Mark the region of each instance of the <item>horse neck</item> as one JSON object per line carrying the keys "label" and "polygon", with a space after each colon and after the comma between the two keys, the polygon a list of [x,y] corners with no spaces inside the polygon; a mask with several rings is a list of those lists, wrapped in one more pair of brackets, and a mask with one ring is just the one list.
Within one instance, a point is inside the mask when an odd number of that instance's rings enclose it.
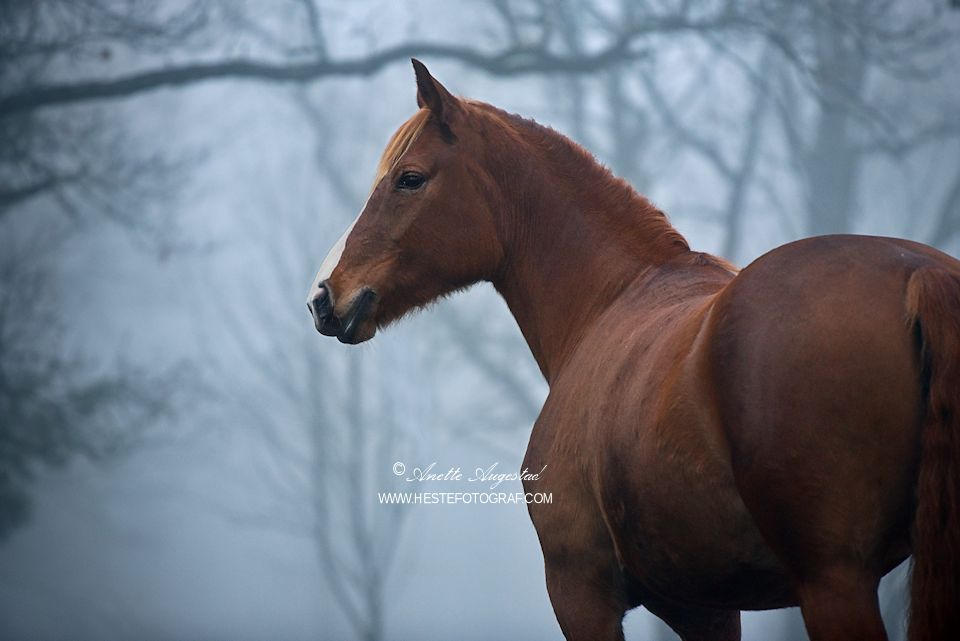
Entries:
{"label": "horse neck", "polygon": [[522,150],[514,167],[534,167],[520,180],[512,176],[519,193],[507,195],[506,201],[525,205],[504,207],[505,219],[512,221],[503,229],[504,265],[492,282],[511,310],[547,382],[551,384],[590,324],[613,303],[619,294],[647,268],[661,264],[689,250],[686,243],[657,209],[620,179],[615,178],[572,142],[564,141],[569,149],[560,148]]}

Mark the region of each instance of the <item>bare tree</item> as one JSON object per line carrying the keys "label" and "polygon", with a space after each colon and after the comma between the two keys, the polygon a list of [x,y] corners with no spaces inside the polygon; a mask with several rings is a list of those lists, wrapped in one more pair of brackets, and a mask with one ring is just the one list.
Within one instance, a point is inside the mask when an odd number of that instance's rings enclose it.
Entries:
{"label": "bare tree", "polygon": [[[78,456],[97,461],[115,459],[143,441],[146,428],[177,411],[189,372],[185,367],[151,372],[110,355],[91,355],[68,349],[63,330],[68,317],[58,303],[57,263],[66,245],[86,220],[99,216],[120,222],[131,235],[162,251],[169,245],[164,229],[144,214],[159,194],[167,193],[168,163],[154,154],[132,159],[125,149],[121,130],[109,126],[99,112],[77,109],[69,113],[43,114],[28,112],[0,116],[0,537],[7,535],[28,517],[33,480],[47,468],[65,465]],[[102,60],[103,52],[90,48],[96,38],[122,38],[146,48],[177,31],[178,20],[165,21],[163,30],[152,28],[146,3],[48,2],[7,2],[0,14],[0,81],[7,91],[30,83],[35,77],[56,68],[56,58],[66,56],[88,60]],[[51,216],[55,209],[67,216]]]}
{"label": "bare tree", "polygon": [[[706,162],[727,187],[724,205],[706,204],[701,216],[724,221],[727,230],[721,252],[733,259],[743,258],[744,225],[756,204],[765,201],[791,236],[852,231],[862,208],[858,196],[864,174],[878,159],[908,164],[919,155],[960,136],[960,128],[954,116],[956,70],[948,58],[960,26],[942,3],[925,3],[904,14],[894,2],[865,5],[766,2],[757,5],[750,27],[741,25],[739,46],[733,48],[723,32],[705,31],[696,34],[697,43],[690,47],[689,89],[678,90],[676,80],[651,63],[624,72],[624,79],[638,79],[642,92],[620,91],[625,98],[612,114],[626,110],[632,122],[651,115],[673,143],[670,157],[676,157],[676,146]],[[956,227],[956,191],[948,188],[932,212],[915,212],[916,235],[929,228],[934,242],[944,243]],[[692,98],[703,94],[725,64],[724,86],[711,86],[710,93],[727,97],[733,109],[714,99],[704,108]],[[783,175],[793,181],[805,199],[801,207],[785,204],[796,199],[782,188]],[[907,91],[921,99],[909,101],[901,98]],[[698,53],[705,45],[708,56]]]}
{"label": "bare tree", "polygon": [[[490,50],[427,40],[414,40],[349,58],[334,58],[325,47],[317,47],[317,42],[325,42],[321,18],[325,8],[311,0],[292,3],[302,10],[304,28],[298,36],[303,44],[290,45],[290,34],[279,35],[258,29],[252,34],[262,43],[284,43],[278,53],[289,59],[278,62],[245,58],[228,58],[212,62],[196,62],[136,71],[118,77],[65,82],[49,80],[36,73],[29,84],[22,85],[0,97],[0,115],[28,112],[44,107],[128,96],[165,86],[182,86],[220,78],[240,78],[270,82],[306,83],[329,77],[370,75],[391,63],[419,55],[437,59],[452,59],[493,74],[508,75],[527,73],[587,73],[646,54],[642,40],[651,34],[730,28],[746,19],[734,11],[735,3],[723,3],[711,12],[692,12],[685,2],[668,12],[649,11],[637,16],[636,20],[613,28],[614,21],[605,21],[606,42],[602,46],[569,54],[556,52],[553,8],[546,2],[531,2],[534,18],[528,20],[532,29],[517,29],[519,13],[507,0],[491,2],[491,6],[502,19],[501,34],[504,45]],[[34,27],[36,17],[31,13],[27,20],[8,23],[7,30],[17,35]],[[84,34],[84,44],[107,42],[112,34]],[[231,19],[250,29],[257,23],[236,11],[230,13]],[[180,19],[175,25],[192,24],[187,20]]]}
{"label": "bare tree", "polygon": [[[861,209],[857,191],[867,164],[880,154],[907,163],[912,155],[941,140],[960,137],[960,126],[952,112],[957,96],[949,97],[950,86],[955,84],[955,69],[950,57],[960,26],[941,3],[922,4],[905,15],[894,2],[868,7],[859,4],[804,7],[792,14],[806,36],[794,47],[795,55],[807,61],[800,69],[779,64],[782,94],[778,99],[780,123],[807,197],[805,231],[812,234],[850,232]],[[812,116],[804,116],[804,93],[815,101]],[[904,102],[901,97],[909,90],[919,101]],[[947,87],[948,97],[936,94]]]}
{"label": "bare tree", "polygon": [[[63,110],[0,110],[0,217],[10,217],[17,208],[40,196],[79,223],[97,215],[119,222],[156,246],[170,242],[173,236],[162,237],[169,220],[161,222],[148,215],[150,202],[161,194],[169,194],[171,185],[180,178],[174,171],[176,163],[154,151],[133,153],[121,120],[91,106]],[[43,0],[36,2],[7,2],[0,18],[0,82],[4,96],[28,90],[47,77],[59,77],[83,68],[91,72],[114,69],[121,51],[127,56],[152,55],[174,45],[188,50],[205,19],[201,2],[170,16],[158,2],[131,1],[119,2]]]}
{"label": "bare tree", "polygon": [[189,372],[180,368],[166,372],[148,372],[124,362],[104,368],[104,363],[79,354],[71,356],[65,347],[55,288],[50,273],[51,260],[61,246],[60,238],[46,229],[27,234],[0,223],[0,540],[6,537],[29,518],[33,482],[45,469],[64,466],[79,456],[95,462],[115,459],[150,438],[149,429],[177,410],[184,389],[180,384]]}

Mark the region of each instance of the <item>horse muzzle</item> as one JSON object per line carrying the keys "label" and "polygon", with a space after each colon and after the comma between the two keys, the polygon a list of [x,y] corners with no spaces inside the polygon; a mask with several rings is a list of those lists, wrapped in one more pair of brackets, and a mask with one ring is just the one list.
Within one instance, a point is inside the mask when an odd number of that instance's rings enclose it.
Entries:
{"label": "horse muzzle", "polygon": [[308,301],[307,306],[313,318],[317,331],[326,336],[335,336],[341,342],[347,344],[355,344],[371,338],[375,332],[375,327],[365,332],[359,331],[371,318],[377,296],[373,290],[367,287],[363,288],[352,300],[346,313],[339,317],[335,312],[335,302],[328,282],[324,281],[315,290]]}

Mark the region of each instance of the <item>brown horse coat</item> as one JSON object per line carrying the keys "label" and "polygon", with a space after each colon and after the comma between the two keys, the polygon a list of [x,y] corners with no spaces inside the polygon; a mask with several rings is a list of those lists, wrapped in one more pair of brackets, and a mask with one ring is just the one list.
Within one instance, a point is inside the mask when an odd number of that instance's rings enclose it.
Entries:
{"label": "brown horse coat", "polygon": [[[543,481],[527,483],[529,491],[551,489],[563,504],[573,495],[579,510],[531,506],[550,572],[551,558],[569,558],[572,540],[594,552],[586,567],[619,567],[621,572],[590,580],[608,582],[610,618],[624,605],[646,604],[683,631],[685,618],[700,626],[699,617],[672,613],[692,604],[710,621],[721,616],[707,611],[772,608],[801,603],[801,588],[837,573],[865,603],[859,607],[847,590],[840,590],[844,617],[876,617],[875,591],[878,579],[909,555],[909,531],[925,401],[916,330],[907,302],[908,283],[919,268],[943,266],[953,272],[960,292],[960,262],[909,241],[836,235],[795,242],[763,256],[737,275],[683,257],[646,272],[628,287],[582,339],[555,384],[534,430],[525,466],[551,465]],[[555,563],[577,575],[586,569],[568,559]],[[823,638],[855,638],[847,631]],[[552,578],[562,585],[564,571]]]}

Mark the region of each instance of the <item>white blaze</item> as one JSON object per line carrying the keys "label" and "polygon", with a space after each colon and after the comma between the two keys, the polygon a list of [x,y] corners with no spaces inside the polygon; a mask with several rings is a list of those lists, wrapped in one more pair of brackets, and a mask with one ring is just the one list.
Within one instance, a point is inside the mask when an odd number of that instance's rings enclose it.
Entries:
{"label": "white blaze", "polygon": [[354,220],[327,254],[322,263],[308,295],[308,302],[314,298],[322,282],[331,276],[339,262],[345,247],[346,242],[360,215]]}

